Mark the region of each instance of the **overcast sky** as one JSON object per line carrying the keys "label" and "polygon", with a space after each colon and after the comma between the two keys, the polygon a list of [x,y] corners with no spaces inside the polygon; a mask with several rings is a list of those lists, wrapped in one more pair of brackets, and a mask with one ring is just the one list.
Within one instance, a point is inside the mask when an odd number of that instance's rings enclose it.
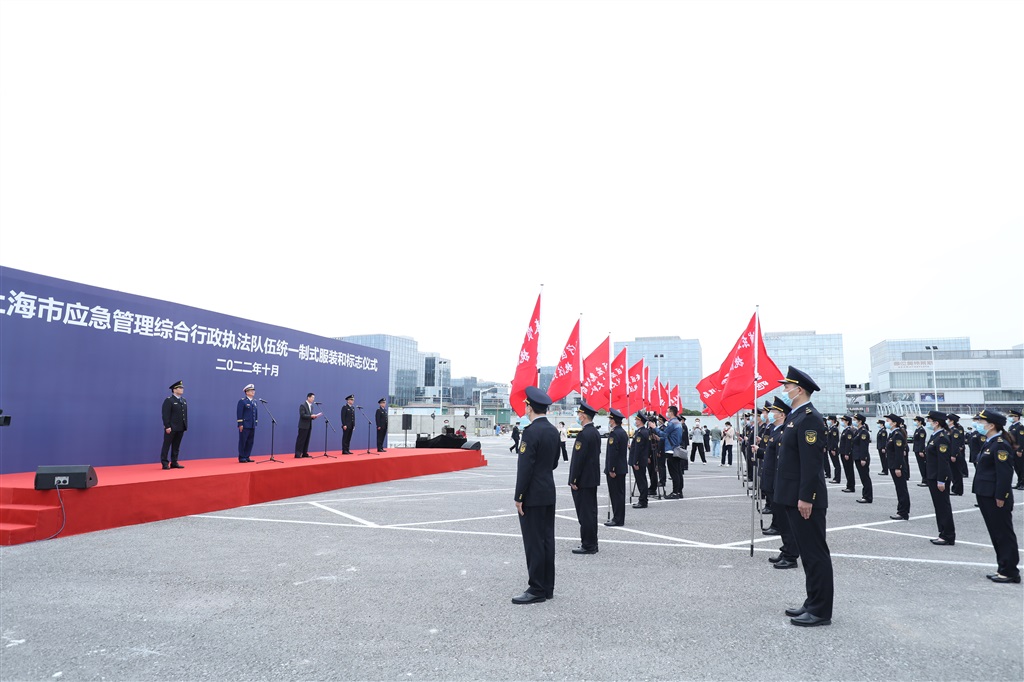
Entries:
{"label": "overcast sky", "polygon": [[717,369],[758,304],[765,331],[807,330],[843,334],[848,383],[868,380],[870,346],[886,338],[969,335],[975,348],[1006,348],[1024,341],[1021,265],[1024,243],[1024,2],[301,2],[23,2],[3,0],[0,4],[0,264],[330,336],[372,333],[402,334],[451,359],[453,375],[508,381],[542,283],[541,363],[553,365],[579,315],[585,353],[610,333],[616,342],[657,334],[701,339],[705,374]]}

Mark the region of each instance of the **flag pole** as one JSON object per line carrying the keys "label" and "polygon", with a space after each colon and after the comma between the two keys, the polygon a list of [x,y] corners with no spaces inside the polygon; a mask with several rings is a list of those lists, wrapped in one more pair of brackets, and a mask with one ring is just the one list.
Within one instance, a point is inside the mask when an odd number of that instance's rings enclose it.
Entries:
{"label": "flag pole", "polygon": [[[540,362],[542,343],[542,339],[540,333],[540,328],[538,328],[538,337],[537,360],[537,370],[535,378],[535,387],[539,388],[540,384],[539,380],[540,378]],[[541,283],[539,295],[542,299],[544,283]]]}
{"label": "flag pole", "polygon": [[[612,347],[610,337],[610,330],[606,339],[608,346],[609,368],[608,393],[608,400],[609,426],[608,435],[610,438],[611,430],[610,426],[611,420],[612,398],[611,363],[615,362],[612,354]],[[610,486],[608,484],[608,503],[607,520],[610,521],[612,516],[612,504]],[[606,452],[605,457],[607,466],[608,451],[606,447]]]}
{"label": "flag pole", "polygon": [[[626,403],[627,411],[625,416],[627,435],[630,418],[630,391],[629,372],[630,366],[629,362],[628,345],[625,348],[626,388]],[[632,466],[628,465],[629,454],[628,450],[632,447],[633,439],[634,438],[630,437],[627,446],[627,476],[628,474],[627,484],[630,488],[630,495],[629,504],[633,505],[633,493]]]}
{"label": "flag pole", "polygon": [[[755,305],[754,371],[753,392],[754,426],[752,447],[758,443],[758,432],[759,420],[757,416],[757,401],[758,395],[757,391],[758,379],[758,340],[760,335],[759,328],[759,305]],[[751,530],[750,557],[753,557],[754,553],[755,512],[759,507],[760,490],[759,481],[759,469],[757,453],[751,450],[754,461],[754,481],[751,512]]]}

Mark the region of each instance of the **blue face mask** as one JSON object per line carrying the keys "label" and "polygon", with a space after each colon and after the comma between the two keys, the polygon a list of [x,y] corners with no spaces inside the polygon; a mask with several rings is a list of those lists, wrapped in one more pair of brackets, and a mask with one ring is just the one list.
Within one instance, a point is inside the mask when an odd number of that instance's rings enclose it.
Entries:
{"label": "blue face mask", "polygon": [[792,407],[792,402],[793,402],[791,397],[788,393],[784,391],[780,396],[780,398],[784,403],[788,407]]}
{"label": "blue face mask", "polygon": [[929,422],[925,424],[925,427],[928,432],[933,432],[934,428],[933,424]]}
{"label": "blue face mask", "polygon": [[983,436],[987,436],[987,425],[982,422],[973,422],[974,429],[979,435]]}

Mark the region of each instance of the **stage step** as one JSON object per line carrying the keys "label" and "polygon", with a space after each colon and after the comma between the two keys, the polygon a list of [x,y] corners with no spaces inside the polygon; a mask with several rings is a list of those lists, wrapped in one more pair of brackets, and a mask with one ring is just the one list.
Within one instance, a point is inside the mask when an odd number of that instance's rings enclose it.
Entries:
{"label": "stage step", "polygon": [[60,506],[21,504],[0,504],[0,545],[9,545],[32,541],[50,535],[60,527]]}

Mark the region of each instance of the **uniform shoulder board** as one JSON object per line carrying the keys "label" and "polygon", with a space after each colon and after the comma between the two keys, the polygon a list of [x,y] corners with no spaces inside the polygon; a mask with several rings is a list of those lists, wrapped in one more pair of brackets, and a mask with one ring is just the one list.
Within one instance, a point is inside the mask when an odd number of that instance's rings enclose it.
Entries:
{"label": "uniform shoulder board", "polygon": [[997,437],[997,443],[1002,443],[1004,442],[1001,436]]}
{"label": "uniform shoulder board", "polygon": [[812,408],[809,407],[805,409],[805,414],[810,414],[813,412]]}

